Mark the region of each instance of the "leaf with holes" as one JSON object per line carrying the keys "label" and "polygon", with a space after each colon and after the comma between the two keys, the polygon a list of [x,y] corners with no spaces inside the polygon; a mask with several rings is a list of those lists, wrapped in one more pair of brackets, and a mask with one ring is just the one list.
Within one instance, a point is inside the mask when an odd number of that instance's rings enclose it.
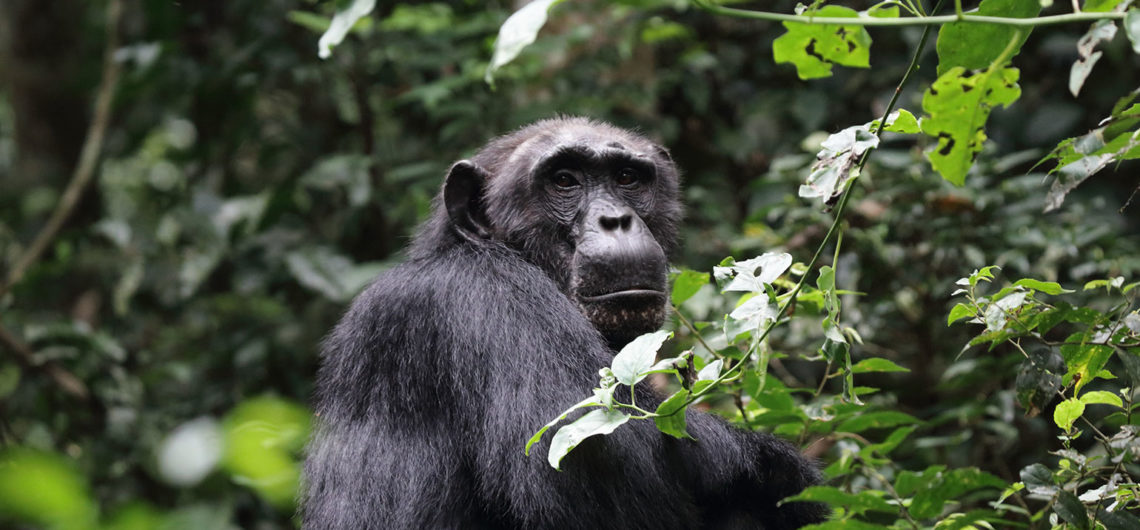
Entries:
{"label": "leaf with holes", "polygon": [[933,167],[945,179],[959,186],[964,184],[966,174],[973,163],[974,158],[981,150],[986,139],[984,127],[992,109],[999,105],[1007,106],[1019,98],[1021,91],[1018,83],[1019,71],[1014,68],[1006,68],[969,75],[964,68],[955,67],[939,77],[924,95],[922,106],[928,117],[921,121],[922,132],[937,139],[937,144],[928,156]]}
{"label": "leaf with holes", "polygon": [[[943,26],[939,32],[936,49],[939,60],[937,73],[941,76],[954,67],[961,67],[970,70],[977,70],[989,67],[1001,54],[1012,39],[1016,36],[1019,40],[1014,51],[1014,56],[1029,35],[1029,29],[1003,25],[958,22]],[[1039,2],[1031,0],[983,0],[973,15],[1021,18],[1035,17],[1042,7]]]}
{"label": "leaf with holes", "polygon": [[[869,48],[871,44],[871,36],[862,26],[810,24],[794,22],[783,22],[787,32],[772,43],[773,55],[776,63],[792,63],[796,68],[798,77],[804,80],[832,76],[832,65],[869,68]],[[821,17],[854,18],[860,16],[852,9],[839,6],[826,6],[820,9],[801,15],[806,19],[815,16]]]}

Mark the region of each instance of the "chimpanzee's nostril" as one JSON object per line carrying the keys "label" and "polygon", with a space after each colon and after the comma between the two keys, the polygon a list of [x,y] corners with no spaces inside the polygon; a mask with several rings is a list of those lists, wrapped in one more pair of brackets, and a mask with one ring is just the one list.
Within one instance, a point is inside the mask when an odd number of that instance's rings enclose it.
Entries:
{"label": "chimpanzee's nostril", "polygon": [[603,230],[608,231],[615,231],[619,229],[622,231],[628,231],[632,224],[632,215],[623,215],[619,217],[607,216],[601,216],[599,219],[599,223]]}

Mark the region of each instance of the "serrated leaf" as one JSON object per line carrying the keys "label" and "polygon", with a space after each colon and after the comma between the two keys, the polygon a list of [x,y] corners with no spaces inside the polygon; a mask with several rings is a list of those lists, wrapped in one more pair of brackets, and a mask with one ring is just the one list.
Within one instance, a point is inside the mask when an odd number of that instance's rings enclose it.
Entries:
{"label": "serrated leaf", "polygon": [[1066,433],[1071,429],[1073,424],[1083,413],[1086,405],[1073,397],[1058,404],[1054,410],[1053,419],[1056,425]]}
{"label": "serrated leaf", "polygon": [[351,29],[358,21],[372,12],[375,6],[375,0],[353,0],[345,9],[337,11],[324,34],[320,38],[318,42],[318,54],[321,59],[326,59],[331,56],[332,48],[340,44]]}
{"label": "serrated leaf", "polygon": [[657,331],[639,336],[622,348],[612,361],[612,370],[617,380],[623,384],[631,386],[642,380],[653,366],[657,353],[664,341],[673,336],[671,331]]}
{"label": "serrated leaf", "polygon": [[1100,20],[1093,24],[1089,30],[1078,41],[1077,48],[1079,57],[1071,67],[1068,87],[1074,98],[1078,95],[1087,77],[1098,60],[1102,56],[1102,52],[1094,52],[1094,48],[1101,42],[1110,42],[1116,34],[1116,27],[1113,20]]}
{"label": "serrated leaf", "polygon": [[[775,62],[779,64],[792,63],[796,68],[798,77],[804,80],[832,76],[832,66],[837,64],[852,67],[869,67],[869,48],[872,40],[866,29],[860,26],[809,24],[794,22],[782,22],[788,32],[773,41],[772,49]],[[803,15],[806,19],[814,16],[851,18],[858,17],[858,13],[852,9],[839,6],[825,6],[820,9]]]}
{"label": "serrated leaf", "polygon": [[548,462],[551,466],[560,471],[560,463],[565,456],[587,438],[596,435],[605,435],[611,433],[629,420],[629,416],[617,410],[596,409],[587,413],[577,420],[559,429],[553,437],[548,454]]}
{"label": "serrated leaf", "polygon": [[1123,408],[1123,402],[1120,396],[1106,391],[1090,391],[1080,396],[1080,401],[1086,405],[1099,404],[1105,404]]}
{"label": "serrated leaf", "polygon": [[852,373],[892,372],[909,372],[910,370],[884,358],[867,358],[853,365],[851,369]]}
{"label": "serrated leaf", "polygon": [[[939,32],[936,49],[939,60],[937,74],[941,76],[953,68],[960,67],[969,70],[979,70],[989,67],[1001,54],[1013,38],[1020,31],[1020,36],[1013,53],[1014,57],[1030,34],[1029,29],[1000,25],[961,22],[944,25]],[[1030,0],[983,0],[973,15],[1021,18],[1028,18],[1036,16],[1042,8],[1038,2]]]}
{"label": "serrated leaf", "polygon": [[516,58],[522,50],[534,42],[539,31],[546,23],[548,11],[562,0],[534,0],[521,8],[510,16],[500,28],[494,47],[492,59],[486,70],[484,79],[489,84],[493,84],[494,75],[496,71]]}
{"label": "serrated leaf", "polygon": [[690,270],[684,270],[674,278],[671,294],[671,301],[673,305],[678,307],[698,292],[700,288],[709,283],[709,273]]}
{"label": "serrated leaf", "polygon": [[690,390],[680,389],[658,406],[654,420],[660,431],[676,438],[693,438],[687,431],[685,402],[690,395]]}
{"label": "serrated leaf", "polygon": [[921,123],[923,133],[937,139],[937,145],[927,154],[932,166],[946,180],[960,186],[964,184],[966,174],[973,162],[974,158],[981,150],[986,139],[984,127],[992,108],[1000,105],[1007,106],[1019,98],[1021,91],[1018,83],[1019,71],[1014,68],[1006,68],[969,75],[963,67],[954,67],[938,78],[923,96],[923,109],[928,115]]}

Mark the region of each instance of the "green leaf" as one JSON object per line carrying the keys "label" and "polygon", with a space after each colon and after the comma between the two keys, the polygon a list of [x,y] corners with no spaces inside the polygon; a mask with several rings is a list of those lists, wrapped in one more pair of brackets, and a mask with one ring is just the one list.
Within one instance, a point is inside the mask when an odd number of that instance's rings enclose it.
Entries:
{"label": "green leaf", "polygon": [[1094,52],[1094,48],[1101,42],[1110,42],[1116,34],[1117,29],[1113,20],[1101,20],[1094,23],[1085,35],[1078,40],[1077,48],[1079,57],[1071,67],[1069,81],[1069,89],[1075,98],[1079,93],[1087,77],[1103,53],[1098,51]]}
{"label": "green leaf", "polygon": [[1062,288],[1058,283],[1052,282],[1045,282],[1029,278],[1025,279],[1020,279],[1012,285],[1023,287],[1037,291],[1043,292],[1050,295],[1056,295],[1075,292],[1074,291]]}
{"label": "green leaf", "polygon": [[324,34],[320,38],[318,44],[318,54],[321,59],[326,59],[331,56],[332,48],[340,44],[348,33],[357,22],[373,11],[375,4],[375,0],[354,0],[345,8],[337,11]]}
{"label": "green leaf", "polygon": [[676,438],[686,438],[693,439],[687,431],[686,412],[685,403],[690,395],[690,391],[686,389],[681,389],[661,403],[656,410],[654,420],[659,430]]}
{"label": "green leaf", "polygon": [[1073,424],[1083,413],[1086,405],[1078,399],[1070,398],[1058,404],[1054,410],[1053,419],[1056,425],[1064,431],[1067,432],[1071,429]]}
{"label": "green leaf", "polygon": [[1131,42],[1134,53],[1140,54],[1140,10],[1134,9],[1127,10],[1123,23],[1123,27],[1128,38]]}
{"label": "green leaf", "polygon": [[965,303],[958,303],[953,307],[948,316],[947,323],[948,326],[961,319],[975,316],[973,307]]}
{"label": "green leaf", "polygon": [[1105,404],[1123,408],[1123,402],[1120,396],[1106,391],[1090,391],[1080,396],[1080,401],[1086,405],[1099,404]]}
{"label": "green leaf", "polygon": [[1110,12],[1125,0],[1086,0],[1082,9],[1082,11],[1089,12]]}
{"label": "green leaf", "polygon": [[58,455],[19,448],[11,448],[0,452],[0,517],[7,519],[12,517],[54,528],[94,528],[98,516],[97,507],[91,497],[83,476],[68,459]]}
{"label": "green leaf", "polygon": [[784,503],[799,501],[822,502],[835,506],[843,507],[855,515],[870,511],[893,513],[897,512],[897,508],[883,498],[884,492],[872,490],[864,490],[857,494],[847,493],[835,487],[827,486],[810,486],[797,495],[785,499]]}
{"label": "green leaf", "polygon": [[1140,386],[1140,356],[1134,354],[1123,350],[1117,350],[1117,356],[1121,361],[1129,378],[1130,386],[1135,387]]}
{"label": "green leaf", "polygon": [[229,412],[222,422],[224,452],[221,463],[235,482],[250,486],[267,501],[280,509],[292,509],[301,480],[301,464],[296,457],[304,447],[309,438],[311,416],[306,408],[289,400],[266,396],[245,401]]}
{"label": "green leaf", "polygon": [[1103,368],[1113,351],[1112,347],[1105,345],[1086,344],[1086,337],[1082,332],[1070,336],[1060,348],[1061,354],[1068,370],[1066,374],[1066,384],[1070,379],[1075,381],[1074,391],[1079,392],[1082,387],[1093,379],[1098,372]]}
{"label": "green leaf", "polygon": [[945,179],[961,187],[976,154],[981,151],[985,140],[984,126],[993,107],[1000,105],[1007,106],[1019,98],[1021,92],[1018,83],[1019,71],[1014,68],[1005,68],[968,75],[963,67],[953,67],[939,77],[923,96],[923,109],[929,116],[922,121],[922,130],[926,134],[937,139],[937,144],[928,156],[933,167]]}
{"label": "green leaf", "polygon": [[[787,32],[774,41],[772,47],[775,62],[779,64],[790,63],[796,67],[798,78],[805,80],[830,76],[834,64],[852,67],[869,67],[869,48],[871,44],[871,36],[862,26],[809,24],[794,22],[782,22]],[[858,13],[852,9],[839,6],[824,6],[823,8],[801,15],[807,18],[815,16],[824,17],[857,17]]]}
{"label": "green leaf", "polygon": [[583,400],[569,408],[553,420],[549,422],[537,431],[527,442],[524,449],[524,454],[528,456],[532,445],[538,442],[546,431],[567,417],[573,411],[581,408],[593,406],[604,406],[598,395],[594,395]]}
{"label": "green leaf", "polygon": [[[1014,57],[1030,34],[1029,29],[989,24],[958,22],[943,26],[939,32],[936,49],[939,60],[937,72],[940,77],[957,66],[968,70],[980,70],[988,67],[997,59],[1016,35],[1021,32],[1013,53]],[[1037,15],[1041,8],[1039,2],[1031,0],[983,0],[973,15],[1021,18],[1029,18]]]}
{"label": "green leaf", "polygon": [[1080,530],[1088,530],[1090,526],[1087,511],[1082,502],[1072,493],[1066,490],[1060,490],[1053,506],[1053,509],[1060,517]]}
{"label": "green leaf", "polygon": [[867,446],[867,449],[870,449],[882,455],[886,455],[892,451],[917,429],[917,426],[906,426],[894,430],[883,442]]}
{"label": "green leaf", "polygon": [[925,487],[920,488],[912,500],[909,509],[912,515],[917,519],[926,519],[936,517],[940,515],[946,502],[958,498],[968,492],[984,488],[1003,488],[1008,484],[1004,481],[993,475],[974,468],[963,468],[944,472],[939,475],[938,479],[927,483]]}
{"label": "green leaf", "polygon": [[18,365],[11,363],[0,363],[0,400],[3,400],[13,393],[18,388],[21,377],[21,370]]}
{"label": "green leaf", "polygon": [[1135,153],[1140,146],[1140,138],[1135,137],[1134,131],[1128,130],[1135,125],[1140,118],[1134,117],[1124,118],[1118,114],[1127,111],[1127,104],[1136,97],[1136,93],[1131,93],[1118,101],[1113,116],[1113,121],[1108,125],[1095,129],[1084,135],[1064,140],[1048,155],[1038,163],[1048,160],[1057,160],[1057,166],[1049,171],[1055,178],[1046,198],[1045,213],[1059,208],[1068,194],[1092,175],[1102,170],[1114,161],[1132,159],[1140,155]]}
{"label": "green leaf", "polygon": [[311,12],[299,10],[292,10],[286,13],[286,18],[293,23],[317,33],[324,33],[329,27],[331,22],[329,18]]}
{"label": "green leaf", "polygon": [[1106,530],[1135,530],[1140,528],[1140,519],[1124,511],[1124,508],[1118,508],[1117,511],[1111,511],[1101,510],[1097,515],[1099,521],[1104,524]]}
{"label": "green leaf", "polygon": [[895,411],[877,411],[858,415],[843,422],[835,430],[841,432],[858,433],[869,429],[891,427],[898,425],[920,423],[918,419],[906,413]]}
{"label": "green leaf", "polygon": [[711,362],[706,365],[697,373],[697,381],[710,381],[715,380],[720,376],[723,365],[723,361],[719,359]]}
{"label": "green leaf", "polygon": [[484,79],[489,84],[493,85],[494,73],[503,66],[515,59],[522,50],[534,42],[538,33],[547,20],[548,11],[562,0],[534,0],[521,8],[510,16],[500,28],[494,47],[493,57],[486,70]]}
{"label": "green leaf", "polygon": [[1045,408],[1055,398],[1057,391],[1061,388],[1062,379],[1059,374],[1064,373],[1065,367],[1062,359],[1053,349],[1046,347],[1033,349],[1029,353],[1029,357],[1021,362],[1015,384],[1016,393],[1019,404],[1032,414]]}
{"label": "green leaf", "polygon": [[915,116],[910,112],[904,109],[900,109],[895,111],[888,116],[886,131],[890,132],[905,133],[917,133],[920,131],[918,122]]}
{"label": "green leaf", "polygon": [[644,379],[648,371],[652,368],[658,352],[665,340],[673,336],[672,332],[664,331],[657,331],[639,336],[625,346],[614,358],[612,362],[613,373],[617,380],[623,384],[631,386]]}
{"label": "green leaf", "polygon": [[869,358],[861,361],[852,366],[851,373],[893,372],[909,372],[910,370],[884,358]]}
{"label": "green leaf", "polygon": [[300,248],[285,255],[285,262],[288,270],[298,283],[311,290],[315,291],[336,302],[347,302],[366,287],[380,272],[389,267],[387,263],[375,262],[355,264],[347,257],[340,254],[327,247]]}
{"label": "green leaf", "polygon": [[1050,496],[1057,490],[1052,472],[1045,466],[1039,463],[1035,463],[1024,468],[1020,471],[1019,476],[1031,493]]}
{"label": "green leaf", "polygon": [[671,301],[673,305],[678,307],[698,292],[700,288],[709,283],[709,277],[708,273],[689,270],[684,270],[674,278],[671,296]]}
{"label": "green leaf", "polygon": [[560,428],[553,437],[548,454],[548,462],[551,466],[560,471],[560,462],[566,455],[589,436],[610,434],[620,426],[629,420],[629,416],[617,410],[596,409],[587,413],[574,422]]}

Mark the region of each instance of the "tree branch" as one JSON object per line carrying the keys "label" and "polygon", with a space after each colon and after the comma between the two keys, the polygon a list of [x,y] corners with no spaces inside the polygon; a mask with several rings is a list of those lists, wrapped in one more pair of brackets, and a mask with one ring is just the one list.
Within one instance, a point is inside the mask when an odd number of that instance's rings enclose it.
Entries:
{"label": "tree branch", "polygon": [[890,26],[894,27],[913,26],[939,26],[957,22],[1029,27],[1103,20],[1108,19],[1119,20],[1124,18],[1125,12],[1085,12],[1026,18],[999,17],[967,14],[957,14],[938,16],[927,16],[884,18],[864,16],[847,18],[843,17],[813,17],[809,15],[800,15],[747,10],[716,5],[709,0],[693,0],[697,6],[709,12],[720,15],[751,19],[812,24],[855,26]]}
{"label": "tree branch", "polygon": [[[102,77],[96,93],[93,118],[88,130],[75,171],[56,208],[45,225],[28,248],[16,261],[5,282],[0,285],[0,297],[7,293],[23,276],[49,246],[75,208],[95,172],[110,117],[111,106],[118,82],[120,67],[113,55],[119,46],[118,31],[123,9],[123,0],[110,0],[107,5],[105,34],[106,38],[102,69]],[[32,348],[0,325],[0,343],[13,352],[26,367],[43,371],[66,393],[85,401],[89,401],[90,393],[86,385],[77,377],[55,362],[37,363]]]}
{"label": "tree branch", "polygon": [[0,285],[0,297],[7,293],[14,284],[18,283],[26,272],[40,257],[52,242],[76,206],[95,172],[109,120],[112,101],[118,81],[120,70],[118,62],[113,58],[118,46],[118,28],[122,12],[122,0],[112,0],[107,4],[106,41],[103,61],[102,78],[96,94],[93,118],[88,130],[75,171],[57,206],[47,222],[27,249],[16,261],[5,282]]}

